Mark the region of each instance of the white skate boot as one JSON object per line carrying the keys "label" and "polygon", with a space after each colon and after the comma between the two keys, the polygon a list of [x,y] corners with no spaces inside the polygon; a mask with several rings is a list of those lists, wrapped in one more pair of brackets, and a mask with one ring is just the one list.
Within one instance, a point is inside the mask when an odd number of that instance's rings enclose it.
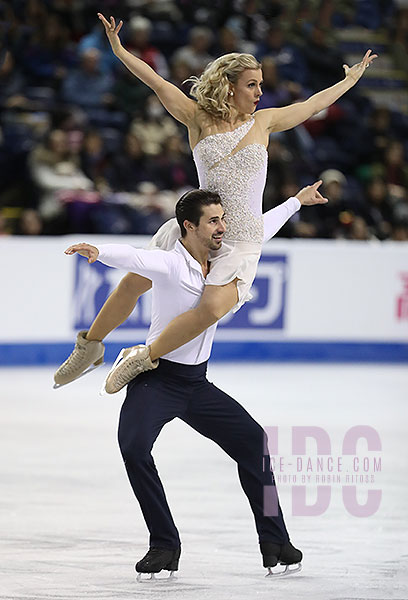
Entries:
{"label": "white skate boot", "polygon": [[119,391],[138,375],[146,371],[157,368],[160,360],[151,361],[148,347],[144,345],[138,345],[136,346],[122,349],[108,374],[102,387],[101,394],[107,393],[113,394]]}
{"label": "white skate boot", "polygon": [[57,370],[54,375],[54,389],[61,387],[92,371],[97,367],[103,364],[105,346],[101,341],[86,340],[87,331],[83,330],[78,333],[75,346],[71,354],[61,366]]}

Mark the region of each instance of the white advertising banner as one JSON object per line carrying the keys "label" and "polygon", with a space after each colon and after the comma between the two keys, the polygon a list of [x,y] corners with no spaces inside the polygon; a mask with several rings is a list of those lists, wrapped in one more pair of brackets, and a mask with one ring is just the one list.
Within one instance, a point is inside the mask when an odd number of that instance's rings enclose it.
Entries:
{"label": "white advertising banner", "polygon": [[[220,324],[216,338],[218,343],[230,342],[361,343],[408,344],[408,243],[369,242],[274,240],[265,245],[252,291],[253,299],[234,315],[227,315]],[[87,328],[124,273],[97,263],[90,265],[80,256],[68,257],[62,253],[68,245],[77,241],[87,241],[94,244],[112,242],[112,237],[79,235],[51,238],[37,238],[13,237],[0,239],[1,299],[0,324],[0,345],[5,349],[8,344],[39,344],[72,343],[78,329]],[[149,323],[150,306],[147,294],[139,303],[128,321],[107,338],[114,342],[142,342]],[[149,238],[121,237],[113,241],[145,247]]]}

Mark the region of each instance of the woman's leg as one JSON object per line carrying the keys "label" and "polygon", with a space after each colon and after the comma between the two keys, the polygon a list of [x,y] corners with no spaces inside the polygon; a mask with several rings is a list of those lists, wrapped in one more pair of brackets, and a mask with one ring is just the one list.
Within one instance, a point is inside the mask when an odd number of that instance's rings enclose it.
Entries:
{"label": "woman's leg", "polygon": [[139,297],[150,288],[152,284],[150,280],[129,272],[122,280],[106,301],[90,328],[89,332],[83,331],[79,332],[74,349],[69,356],[54,374],[54,381],[56,386],[65,385],[73,381],[93,365],[96,366],[102,364],[104,355],[104,347],[102,340],[109,333],[123,322],[130,314],[134,308]]}
{"label": "woman's leg", "polygon": [[156,368],[158,364],[157,359],[187,343],[199,335],[229,312],[238,302],[237,278],[224,286],[207,285],[205,288],[198,306],[174,318],[161,333],[159,337],[152,342],[149,349],[142,345],[123,349],[119,356],[120,360],[114,366],[108,374],[104,386],[105,391],[110,394],[116,393],[138,375],[143,372]]}
{"label": "woman's leg", "polygon": [[215,323],[231,310],[238,303],[237,279],[223,286],[206,285],[201,300],[198,306],[174,318],[155,341],[150,346],[150,359],[153,361],[187,343],[199,335],[209,327]]}
{"label": "woman's leg", "polygon": [[105,302],[95,319],[86,335],[86,340],[94,340],[101,341],[112,331],[126,320],[133,310],[137,302],[138,298],[151,288],[152,283],[149,279],[133,273],[129,273],[123,277],[118,286],[111,294]]}

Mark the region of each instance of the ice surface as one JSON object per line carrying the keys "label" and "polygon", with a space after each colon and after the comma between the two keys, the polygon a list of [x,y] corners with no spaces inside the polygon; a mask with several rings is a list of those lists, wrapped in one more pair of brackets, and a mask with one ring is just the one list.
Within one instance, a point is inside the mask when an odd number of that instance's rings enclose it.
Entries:
{"label": "ice surface", "polygon": [[241,491],[234,463],[216,446],[177,420],[166,426],[156,445],[154,455],[184,544],[177,581],[170,584],[136,584],[133,565],[147,550],[147,535],[142,517],[128,483],[116,441],[116,427],[123,393],[101,397],[97,393],[106,371],[99,369],[74,384],[52,391],[52,369],[0,369],[1,390],[0,405],[0,482],[0,599],[20,600],[123,599],[131,598],[204,600],[294,598],[319,600],[408,599],[406,534],[408,518],[407,469],[408,440],[407,429],[408,371],[407,366],[211,365],[209,379],[240,401],[263,426],[279,426],[281,448],[290,448],[291,426],[316,425],[328,431],[336,454],[346,431],[354,425],[368,424],[377,429],[382,441],[382,469],[374,487],[381,487],[383,496],[379,510],[369,518],[352,517],[343,506],[340,488],[334,486],[329,510],[317,517],[292,516],[291,486],[279,485],[281,501],[293,543],[305,553],[303,572],[292,577],[274,580],[265,579],[252,518],[246,498]]}

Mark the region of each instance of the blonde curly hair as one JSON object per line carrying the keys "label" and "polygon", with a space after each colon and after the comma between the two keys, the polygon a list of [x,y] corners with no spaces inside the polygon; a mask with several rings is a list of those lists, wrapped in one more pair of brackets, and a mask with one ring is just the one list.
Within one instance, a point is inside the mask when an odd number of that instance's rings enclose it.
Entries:
{"label": "blonde curly hair", "polygon": [[193,76],[185,81],[193,83],[189,94],[196,99],[198,104],[201,108],[217,118],[227,120],[231,117],[232,109],[229,99],[230,84],[236,84],[241,73],[247,69],[260,69],[261,65],[254,56],[250,54],[240,53],[229,53],[220,57],[209,63],[203,72],[200,77]]}

